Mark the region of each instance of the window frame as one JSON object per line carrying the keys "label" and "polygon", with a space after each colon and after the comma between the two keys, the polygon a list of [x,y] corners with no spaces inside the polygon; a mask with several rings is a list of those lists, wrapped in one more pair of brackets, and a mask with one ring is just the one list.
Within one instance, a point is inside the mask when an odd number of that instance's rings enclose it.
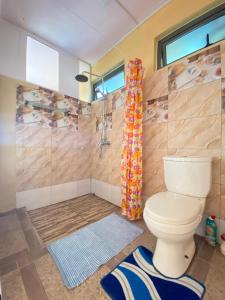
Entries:
{"label": "window frame", "polygon": [[[121,72],[122,70],[124,74],[124,85],[121,86],[114,90],[109,93],[111,93],[123,87],[124,87],[125,83],[125,64],[123,63],[115,67],[110,71],[104,74],[103,77],[104,82],[105,82]],[[92,85],[92,101],[97,101],[103,97],[97,98],[96,99],[96,95],[95,88],[99,85],[101,85],[102,80],[100,79],[98,79],[94,81]]]}
{"label": "window frame", "polygon": [[[200,16],[192,20],[181,27],[170,33],[166,36],[159,40],[157,44],[157,69],[159,69],[169,65],[177,61],[177,60],[176,60],[171,63],[167,64],[166,61],[167,60],[166,53],[166,46],[180,37],[186,34],[187,34],[193,30],[198,28],[222,16],[225,16],[225,3],[223,4],[218,6],[214,8]],[[221,41],[225,39],[225,38],[220,40],[219,40],[215,43],[214,43],[207,45],[203,48],[201,48],[196,51],[190,53],[178,59],[178,60],[190,55],[208,47]]]}

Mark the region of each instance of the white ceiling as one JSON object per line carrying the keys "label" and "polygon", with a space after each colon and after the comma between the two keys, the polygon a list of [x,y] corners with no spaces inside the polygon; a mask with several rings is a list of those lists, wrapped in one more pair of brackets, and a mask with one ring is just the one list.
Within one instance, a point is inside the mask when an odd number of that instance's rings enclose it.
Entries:
{"label": "white ceiling", "polygon": [[153,14],[169,1],[167,0],[71,0],[0,0],[0,13],[1,17],[10,22],[17,25],[62,49],[67,52],[88,62],[94,63],[108,51],[122,38],[148,17]]}

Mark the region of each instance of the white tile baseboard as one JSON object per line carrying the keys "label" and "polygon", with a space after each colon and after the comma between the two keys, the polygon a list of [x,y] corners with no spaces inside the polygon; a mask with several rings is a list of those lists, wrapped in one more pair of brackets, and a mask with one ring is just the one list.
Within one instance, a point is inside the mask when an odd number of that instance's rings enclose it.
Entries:
{"label": "white tile baseboard", "polygon": [[92,178],[91,181],[91,192],[100,197],[114,204],[114,205],[121,206],[121,188],[118,186],[112,185],[102,181],[97,180]]}
{"label": "white tile baseboard", "polygon": [[86,179],[72,182],[68,182],[63,184],[56,185],[35,189],[19,192],[16,193],[16,206],[17,208],[26,206],[27,210],[30,210],[38,208],[49,205],[67,200],[91,193],[91,182],[90,178]]}

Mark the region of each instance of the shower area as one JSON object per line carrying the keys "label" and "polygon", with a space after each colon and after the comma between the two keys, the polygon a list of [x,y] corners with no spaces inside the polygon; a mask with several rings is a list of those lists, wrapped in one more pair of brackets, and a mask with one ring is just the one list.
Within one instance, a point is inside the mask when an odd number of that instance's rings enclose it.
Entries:
{"label": "shower area", "polygon": [[99,149],[99,157],[102,158],[103,154],[104,147],[106,146],[110,146],[110,142],[107,135],[107,131],[111,125],[108,124],[107,112],[106,107],[106,103],[108,94],[104,84],[104,78],[101,76],[87,71],[83,71],[82,74],[79,74],[75,76],[75,78],[78,82],[83,83],[88,81],[90,79],[84,74],[87,74],[92,77],[93,76],[99,78],[101,81],[101,89],[99,88],[95,90],[95,92],[100,94],[101,96],[100,104],[102,107],[95,116],[96,120],[96,127],[95,125],[96,131],[100,132],[98,147]]}
{"label": "shower area", "polygon": [[120,89],[111,94],[103,95],[105,100],[93,101],[92,104],[26,83],[22,85],[18,84],[17,88],[16,139],[16,184],[16,197],[17,207],[26,206],[28,210],[75,198],[85,194],[94,193],[98,196],[115,204],[119,205],[121,200],[120,181],[120,169],[123,117],[124,90]]}
{"label": "shower area", "polygon": [[92,159],[91,168],[91,189],[94,194],[119,206],[121,203],[121,185],[120,172],[121,156],[123,135],[124,119],[125,88],[124,87],[117,90],[112,93],[108,93],[104,87],[104,79],[99,75],[88,72],[84,72],[76,76],[76,80],[80,82],[87,82],[88,78],[86,75],[91,75],[96,77],[102,81],[102,88],[97,91],[103,96],[99,99],[91,102],[92,116],[92,131],[91,154]]}

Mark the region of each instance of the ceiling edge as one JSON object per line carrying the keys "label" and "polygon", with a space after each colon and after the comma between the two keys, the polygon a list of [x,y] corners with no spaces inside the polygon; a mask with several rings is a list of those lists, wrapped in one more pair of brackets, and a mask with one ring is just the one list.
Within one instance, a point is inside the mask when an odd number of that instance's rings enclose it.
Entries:
{"label": "ceiling edge", "polygon": [[108,50],[103,53],[103,55],[95,61],[92,63],[90,63],[92,67],[95,64],[108,53],[113,49],[128,36],[133,32],[139,28],[141,26],[152,16],[156,13],[163,7],[167,5],[171,0],[167,0],[167,1],[159,6],[156,10],[152,12],[146,17],[136,26],[132,29],[126,34],[122,37]]}

